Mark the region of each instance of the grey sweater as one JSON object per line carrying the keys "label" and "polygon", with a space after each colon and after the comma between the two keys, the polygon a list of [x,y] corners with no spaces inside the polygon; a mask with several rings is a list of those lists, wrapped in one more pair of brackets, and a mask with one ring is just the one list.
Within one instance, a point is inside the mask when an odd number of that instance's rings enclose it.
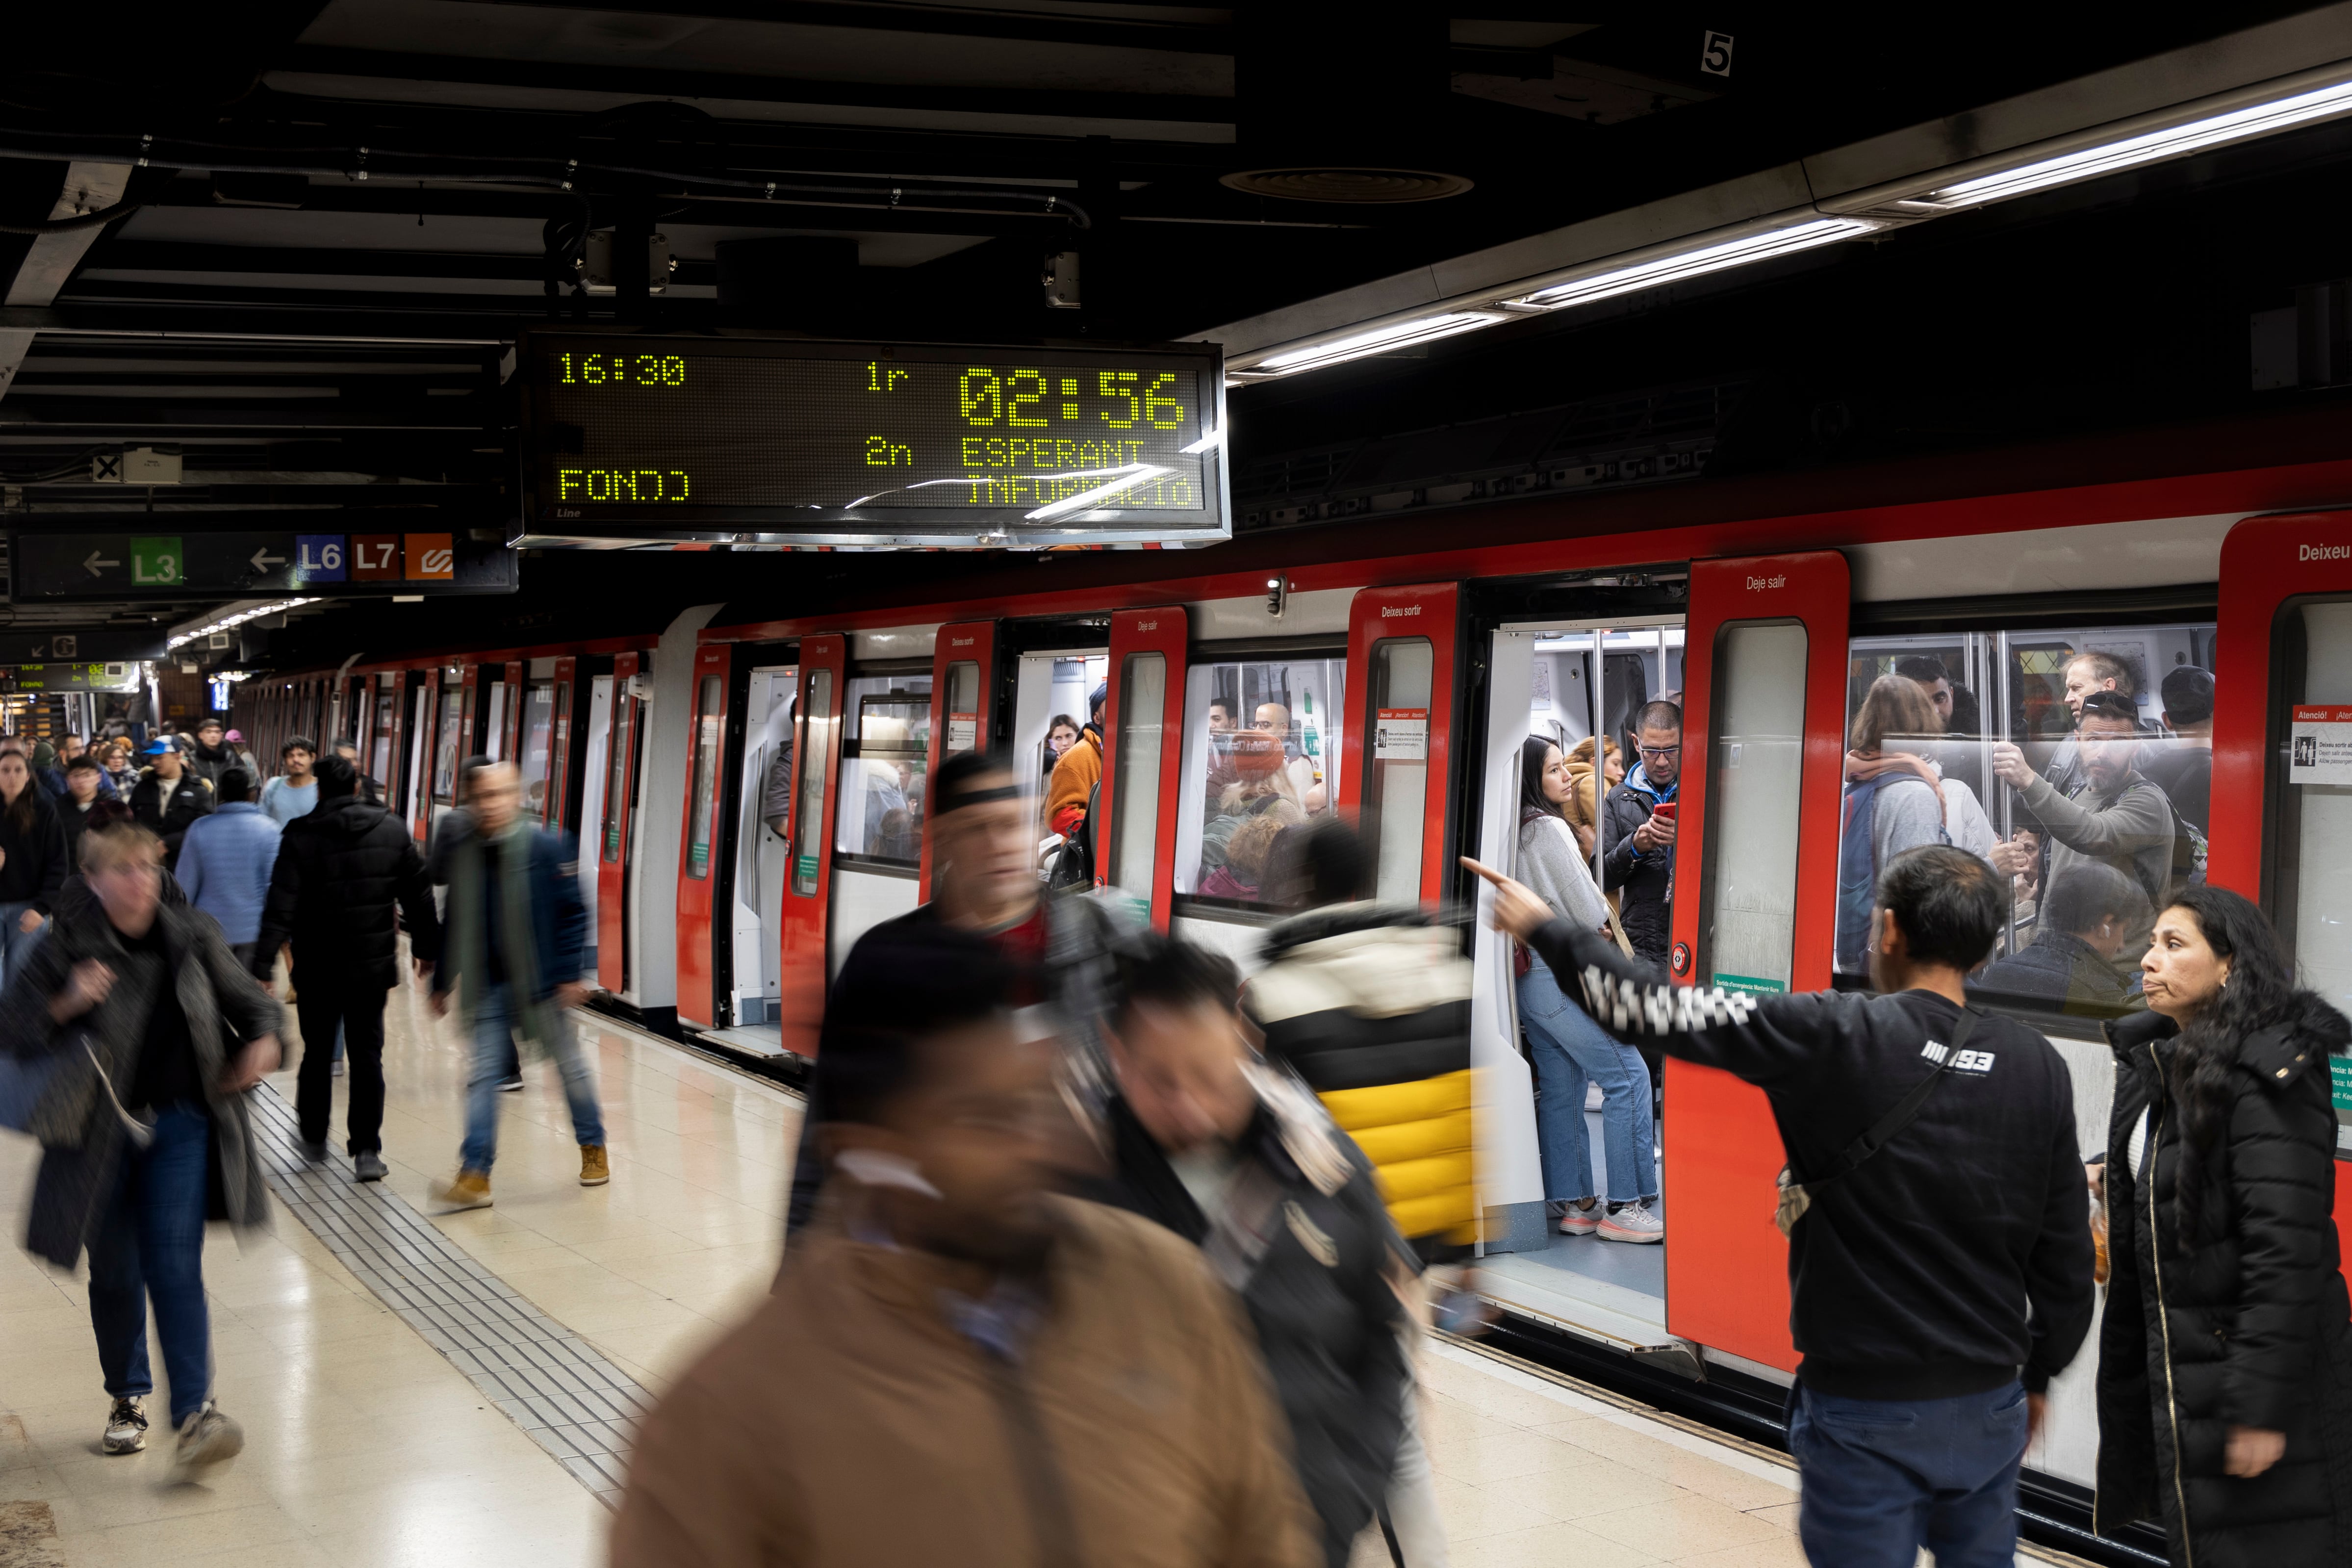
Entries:
{"label": "grey sweater", "polygon": [[2158,787],[2135,772],[2126,775],[2120,790],[2105,795],[2085,787],[2072,796],[2062,795],[2045,780],[2038,779],[2021,793],[2026,807],[2047,826],[2051,838],[2049,874],[2053,887],[2074,863],[2096,860],[2134,879],[2160,910],[2173,866],[2173,817],[2168,800]]}
{"label": "grey sweater", "polygon": [[1593,880],[1591,871],[1579,855],[1577,842],[1564,817],[1545,817],[1528,820],[1519,827],[1517,877],[1562,917],[1584,931],[1600,931],[1608,924],[1609,908]]}

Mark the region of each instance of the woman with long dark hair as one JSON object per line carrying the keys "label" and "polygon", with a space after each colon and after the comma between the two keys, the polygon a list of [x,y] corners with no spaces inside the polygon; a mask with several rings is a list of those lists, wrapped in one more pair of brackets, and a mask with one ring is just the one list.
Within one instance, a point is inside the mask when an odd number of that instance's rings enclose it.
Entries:
{"label": "woman with long dark hair", "polygon": [[2352,1565],[2352,1319],[2332,1215],[2337,1122],[2331,1104],[2330,1058],[2345,1051],[2352,1024],[2313,993],[2299,988],[2262,910],[2238,893],[2206,886],[2187,890],[2160,915],[2142,968],[2148,1011],[2106,1026],[2118,1072],[2103,1187],[2110,1215],[2111,1279],[2101,1333],[2098,1394],[2101,1435],[2095,1525],[2103,1531],[2144,1517],[2163,1521],[2172,1563],[2207,1568]]}
{"label": "woman with long dark hair", "polygon": [[[1548,1200],[1559,1209],[1559,1231],[1630,1243],[1662,1242],[1664,1224],[1659,1211],[1650,1072],[1638,1052],[1613,1038],[1588,1016],[1539,958],[1529,952],[1517,982],[1518,1008],[1538,1079],[1538,1147]],[[1607,930],[1611,915],[1564,815],[1575,782],[1559,747],[1540,735],[1523,742],[1517,877],[1561,916],[1591,930]],[[1602,1140],[1607,1203],[1594,1197],[1585,1110],[1588,1081],[1602,1088]]]}
{"label": "woman with long dark hair", "polygon": [[41,937],[54,900],[69,869],[62,826],[46,791],[36,783],[26,756],[13,749],[0,752],[0,983],[13,979]]}

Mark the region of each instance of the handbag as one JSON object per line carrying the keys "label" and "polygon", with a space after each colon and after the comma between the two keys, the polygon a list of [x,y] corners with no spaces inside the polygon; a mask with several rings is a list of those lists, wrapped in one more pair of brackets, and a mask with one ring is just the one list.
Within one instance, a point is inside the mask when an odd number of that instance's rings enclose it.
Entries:
{"label": "handbag", "polygon": [[15,1131],[29,1132],[32,1115],[65,1058],[62,1053],[49,1053],[36,1058],[0,1056],[0,1127]]}
{"label": "handbag", "polygon": [[1819,1193],[1849,1176],[1913,1121],[1933,1090],[1958,1058],[1980,1014],[1966,1005],[1939,1064],[1878,1121],[1850,1143],[1832,1170],[1804,1184],[1793,1181],[1790,1168],[1785,1163],[1776,1178],[1777,1200],[1774,1221],[1784,1238],[1791,1235]]}

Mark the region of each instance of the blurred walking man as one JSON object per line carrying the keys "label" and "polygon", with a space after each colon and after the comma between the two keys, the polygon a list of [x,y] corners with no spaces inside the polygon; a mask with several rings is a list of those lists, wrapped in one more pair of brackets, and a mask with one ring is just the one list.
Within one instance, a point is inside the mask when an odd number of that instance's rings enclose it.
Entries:
{"label": "blurred walking man", "polygon": [[216,784],[218,797],[215,812],[192,824],[184,841],[176,875],[191,903],[215,918],[240,962],[251,967],[281,837],[280,826],[262,814],[252,799],[252,777],[241,766],[223,769]]}
{"label": "blurred walking man", "polygon": [[1815,1568],[1910,1568],[1924,1545],[1940,1568],[2011,1568],[2016,1549],[2017,1470],[2042,1413],[2048,1382],[2074,1359],[2094,1316],[2093,1259],[2069,1070],[2050,1043],[2023,1024],[1968,1006],[1963,979],[1984,961],[2008,914],[2003,881],[1983,859],[1954,847],[1925,846],[1895,856],[1880,874],[1869,942],[1874,994],[1829,992],[1761,996],[1670,984],[1664,971],[1626,960],[1610,941],[1558,918],[1528,888],[1471,860],[1464,863],[1496,885],[1492,921],[1529,946],[1563,981],[1575,976],[1591,1016],[1620,1037],[1655,1039],[1668,1054],[1731,1072],[1765,1090],[1788,1157],[1779,1221],[1789,1240],[1792,1340],[1802,1359],[1788,1405],[1790,1446],[1801,1471],[1800,1536]]}
{"label": "blurred walking man", "polygon": [[373,1182],[387,1173],[382,1154],[383,1014],[388,990],[399,983],[396,910],[410,934],[412,958],[421,977],[431,971],[440,950],[440,931],[423,862],[405,824],[356,796],[357,779],[347,760],[331,756],[317,766],[318,806],[284,828],[250,963],[264,982],[280,947],[291,939],[304,1047],[297,1087],[301,1153],[313,1162],[324,1160],[331,1114],[333,1044],[341,1028],[351,1065],[346,1134],[358,1181]]}
{"label": "blurred walking man", "polygon": [[640,1428],[610,1547],[613,1568],[1306,1568],[1320,1560],[1275,1410],[1238,1310],[1194,1248],[1153,1224],[1050,1193],[1068,1111],[1055,1085],[1055,1047],[1017,1028],[1010,1006],[1018,979],[993,946],[973,933],[937,925],[862,941],[843,965],[816,1076],[829,1117],[819,1141],[832,1176],[816,1226],[790,1254],[772,1296],[677,1382]]}
{"label": "blurred walking man", "polygon": [[461,1170],[437,1195],[449,1209],[488,1206],[496,1147],[499,1090],[519,1037],[525,1049],[554,1056],[582,1154],[581,1185],[604,1185],[610,1173],[593,1068],[565,1012],[585,1001],[590,986],[581,978],[587,919],[572,849],[564,836],[542,828],[521,816],[520,773],[503,762],[476,773],[468,807],[473,829],[451,847],[446,943],[434,979],[433,1008],[446,1016],[454,996],[472,1042]]}

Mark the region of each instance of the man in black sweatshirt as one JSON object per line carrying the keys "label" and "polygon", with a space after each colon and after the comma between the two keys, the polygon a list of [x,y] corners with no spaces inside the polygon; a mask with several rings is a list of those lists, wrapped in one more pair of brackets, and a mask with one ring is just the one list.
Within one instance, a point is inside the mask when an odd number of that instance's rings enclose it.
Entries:
{"label": "man in black sweatshirt", "polygon": [[[1766,1090],[1789,1159],[1789,1181],[1807,1184],[1811,1205],[1790,1230],[1791,1333],[1801,1360],[1789,1402],[1790,1443],[1803,1477],[1799,1530],[1811,1563],[1840,1568],[1909,1568],[1924,1545],[1942,1568],[2013,1563],[2017,1473],[2050,1380],[2074,1358],[2094,1316],[2093,1254],[2069,1074],[2059,1054],[2032,1028],[1964,1005],[1963,978],[1985,960],[2002,921],[2004,890],[1985,861],[1939,845],[1894,857],[1880,876],[1869,956],[1877,994],[1820,993],[1761,997],[1669,984],[1664,973],[1625,960],[1613,945],[1558,919],[1524,887],[1470,861],[1496,888],[1493,917],[1562,977],[1576,976],[1591,1014],[1612,1033],[1734,1074]],[[1859,1170],[1857,1140],[1887,1123],[1931,1074],[1934,1087]]]}

